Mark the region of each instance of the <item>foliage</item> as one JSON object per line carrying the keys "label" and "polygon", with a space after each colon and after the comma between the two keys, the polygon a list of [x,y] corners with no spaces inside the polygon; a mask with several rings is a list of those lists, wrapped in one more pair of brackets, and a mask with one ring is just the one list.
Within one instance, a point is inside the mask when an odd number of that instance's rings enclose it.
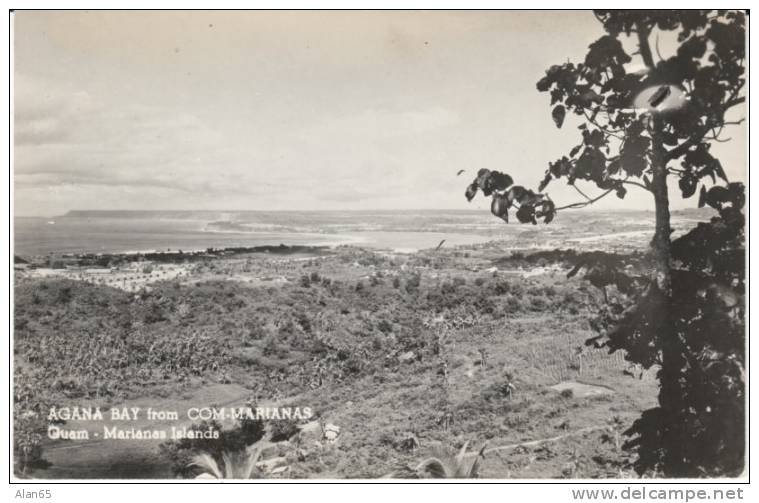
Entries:
{"label": "foliage", "polygon": [[[566,178],[570,185],[581,179],[591,182],[601,189],[614,192],[622,199],[626,193],[625,184],[634,182],[650,190],[657,165],[653,157],[662,155],[664,163],[680,159],[680,168],[670,168],[670,173],[676,175],[684,197],[691,197],[705,177],[716,183],[718,178],[727,181],[719,161],[710,152],[710,143],[726,124],[725,113],[746,99],[739,95],[745,83],[744,68],[744,14],[739,12],[680,12],[668,11],[637,13],[626,11],[598,11],[597,16],[608,33],[590,45],[584,63],[553,65],[537,85],[538,91],[550,93],[555,116],[571,112],[586,119],[580,126],[583,140],[566,155],[550,164],[540,188],[544,189],[552,179]],[[676,54],[655,63],[647,39],[654,29],[662,31],[678,31],[679,46]],[[621,34],[638,36],[640,54],[647,70],[629,73],[626,66],[633,58],[626,53],[619,38]],[[662,102],[655,107],[650,100],[643,109],[635,99],[663,86],[676,89],[682,99]],[[664,118],[659,134],[663,145],[662,151],[655,151],[651,128],[654,116]]]}
{"label": "foliage", "polygon": [[188,468],[196,468],[200,469],[202,473],[195,478],[205,478],[202,474],[207,474],[216,479],[247,479],[258,478],[259,473],[256,464],[260,459],[264,446],[256,445],[248,448],[243,451],[229,452],[223,452],[221,456],[221,464],[211,455],[207,453],[203,453],[193,456],[192,461],[188,464]]}
{"label": "foliage", "polygon": [[[549,274],[516,280],[513,274],[461,268],[456,250],[441,250],[438,255],[446,268],[430,272],[422,259],[410,255],[380,269],[385,278],[419,278],[418,288],[412,295],[387,281],[359,295],[353,290],[356,278],[380,271],[370,267],[356,271],[352,249],[342,249],[338,255],[313,266],[334,276],[334,284],[312,283],[308,290],[299,287],[298,280],[308,269],[299,261],[280,271],[293,280],[275,288],[195,276],[186,282],[157,282],[148,293],[126,294],[113,288],[56,279],[30,278],[16,285],[16,341],[57,334],[76,347],[86,347],[90,332],[116,337],[133,318],[155,302],[166,318],[149,326],[156,341],[171,336],[176,343],[196,331],[206,332],[223,351],[222,370],[234,384],[220,392],[237,395],[237,386],[245,386],[261,399],[284,403],[283,397],[299,396],[300,403],[312,405],[318,416],[329,414],[347,433],[338,444],[305,445],[305,460],[289,460],[296,477],[376,477],[418,456],[404,448],[402,432],[413,431],[425,448],[435,443],[454,446],[462,436],[478,443],[490,437],[504,441],[554,435],[552,422],[543,418],[563,407],[540,391],[560,369],[575,377],[568,369],[573,348],[587,337],[586,315],[570,315],[571,308],[595,309],[600,296],[583,281]],[[40,359],[28,360],[41,346],[15,346],[14,393],[39,400],[48,395],[56,404],[70,404],[67,393],[96,392],[101,383],[116,394],[94,397],[86,402],[106,406],[121,404],[127,390],[132,398],[171,396],[198,406],[196,395],[220,372],[209,368],[180,382],[181,374],[164,379],[144,379],[126,367],[115,374],[88,383],[84,373],[64,376],[54,390],[49,380],[33,380],[31,375],[51,374],[62,365],[69,372],[77,371],[45,349]],[[507,270],[530,269],[537,263],[553,263],[555,259],[543,253],[502,259],[498,249],[485,247],[470,252],[474,260]],[[181,476],[196,477],[199,467],[186,468],[193,455],[207,452],[198,439],[195,449],[169,448],[164,466]],[[481,390],[503,380],[503,367],[521,376],[513,399],[483,400]],[[492,458],[487,474],[535,476],[535,471],[522,472],[528,464],[526,455],[507,460]],[[586,360],[585,375],[603,375],[617,384],[625,364],[597,349],[592,356],[614,363],[602,369]],[[652,390],[648,381],[640,392],[637,380],[618,403],[629,415]],[[261,356],[269,333],[287,350],[287,358]],[[439,382],[439,358],[448,359],[448,372],[457,393],[444,393]],[[105,478],[125,474],[116,462],[101,463],[98,454],[96,471]],[[528,311],[534,297],[551,299],[544,313]],[[216,270],[233,270],[246,265],[225,258],[217,259]],[[481,369],[470,349],[487,347],[487,365]],[[61,287],[72,286],[66,305],[54,302]],[[398,445],[380,446],[379,436],[390,430]],[[494,285],[509,277],[509,293],[497,296]],[[396,414],[399,402],[414,413],[412,422]],[[554,476],[556,459],[540,467],[545,476]],[[401,365],[397,356],[413,349],[416,358]],[[582,474],[591,478],[604,471],[590,464]],[[67,450],[48,454],[57,466]],[[505,318],[499,316],[513,300],[517,305]],[[493,337],[497,327],[510,335],[502,340]],[[275,433],[277,422],[267,421],[267,431]],[[61,463],[55,473],[66,473],[69,463]],[[462,377],[471,368],[475,368],[476,379]],[[216,463],[223,472],[223,450]],[[361,363],[356,373],[349,372],[355,361]],[[530,351],[538,346],[544,351],[537,356]],[[86,448],[75,455],[97,452]],[[430,313],[420,320],[421,310]],[[568,337],[553,337],[559,331]],[[14,421],[20,409],[14,406]],[[615,460],[620,453],[608,452]],[[32,303],[35,292],[40,302]]]}
{"label": "foliage", "polygon": [[[625,352],[627,359],[646,368],[657,365],[660,384],[659,407],[646,411],[626,433],[632,437],[625,445],[639,454],[635,466],[637,473],[661,473],[668,476],[732,475],[741,472],[744,460],[745,391],[744,248],[744,185],[729,181],[720,162],[711,152],[711,143],[719,140],[724,127],[741,123],[727,119],[728,111],[745,102],[745,13],[737,11],[595,11],[607,34],[590,44],[584,62],[553,65],[537,83],[537,90],[550,94],[551,116],[557,128],[563,126],[569,113],[580,118],[581,140],[568,154],[550,163],[537,193],[515,186],[510,175],[482,169],[465,194],[470,201],[479,190],[492,198],[491,212],[508,222],[508,209],[516,205],[519,222],[550,221],[558,210],[587,206],[612,193],[624,199],[630,186],[651,192],[656,206],[656,224],[648,271],[611,255],[599,253],[575,257],[572,275],[584,269],[590,282],[603,290],[606,303],[594,325],[601,334],[588,342]],[[667,178],[674,177],[684,199],[698,194],[698,207],[710,206],[720,214],[671,243]],[[557,208],[543,192],[555,179],[563,179],[583,197],[582,201]],[[654,58],[651,41],[665,31],[675,33],[679,44],[674,54]],[[578,182],[594,184],[602,193],[591,197],[578,187]],[[629,55],[623,42],[632,36],[639,50]]]}
{"label": "foliage", "polygon": [[[645,367],[660,365],[659,378],[677,381],[677,387],[663,388],[660,402],[669,405],[646,411],[627,433],[635,437],[625,445],[638,451],[640,458],[635,465],[639,472],[651,470],[677,476],[701,476],[734,475],[742,470],[745,453],[745,282],[743,219],[739,205],[725,208],[708,223],[703,223],[673,242],[672,294],[665,299],[659,289],[642,285],[622,303],[610,303],[595,322],[601,334],[590,341],[594,344],[607,346],[611,351],[626,350],[628,359]],[[662,353],[667,350],[679,356],[679,365],[673,369],[663,365]],[[665,417],[666,410],[673,410],[674,417]]]}
{"label": "foliage", "polygon": [[471,453],[466,453],[469,443],[467,440],[458,453],[453,455],[442,449],[434,456],[424,460],[417,465],[415,471],[428,477],[433,478],[464,479],[477,478],[477,471],[480,460],[483,455],[486,445],[485,443],[478,451]]}
{"label": "foliage", "polygon": [[42,439],[46,432],[48,424],[38,413],[27,409],[18,412],[14,419],[13,433],[14,449],[14,471],[16,474],[23,475],[27,474],[29,470],[37,468],[44,468],[49,464],[43,457]]}
{"label": "foliage", "polygon": [[521,223],[537,223],[537,219],[542,218],[545,223],[552,221],[555,213],[555,204],[545,195],[536,193],[524,187],[513,185],[513,180],[509,175],[482,168],[478,173],[477,177],[467,188],[465,195],[468,201],[472,200],[480,189],[485,197],[492,196],[491,213],[509,223],[509,209],[517,207],[516,216]]}
{"label": "foliage", "polygon": [[[196,438],[183,438],[179,440],[168,440],[160,445],[161,454],[169,461],[173,474],[185,478],[196,476],[199,468],[214,473],[231,473],[239,475],[240,471],[238,468],[240,459],[244,460],[243,467],[250,458],[246,455],[252,452],[250,448],[264,437],[264,421],[243,417],[237,420],[236,427],[229,429],[223,429],[221,424],[216,421],[202,421],[193,425],[188,429],[194,432],[205,432],[211,430],[219,431],[219,438],[205,438],[201,435]],[[210,469],[210,461],[220,464],[225,469],[216,471]],[[204,464],[197,464],[202,459],[195,456],[200,456],[209,462]]]}
{"label": "foliage", "polygon": [[272,442],[278,442],[288,440],[300,431],[296,420],[288,419],[280,419],[271,421],[269,426],[270,438]]}

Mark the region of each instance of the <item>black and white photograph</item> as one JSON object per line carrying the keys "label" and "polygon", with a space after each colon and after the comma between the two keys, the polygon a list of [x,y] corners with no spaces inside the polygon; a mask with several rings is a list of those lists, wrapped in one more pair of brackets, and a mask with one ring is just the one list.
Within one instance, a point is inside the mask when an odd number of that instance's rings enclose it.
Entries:
{"label": "black and white photograph", "polygon": [[10,425],[11,482],[167,481],[189,483],[302,481],[426,483],[433,482],[691,481],[746,482],[749,474],[747,257],[748,185],[748,10],[30,10],[9,10],[10,40]]}

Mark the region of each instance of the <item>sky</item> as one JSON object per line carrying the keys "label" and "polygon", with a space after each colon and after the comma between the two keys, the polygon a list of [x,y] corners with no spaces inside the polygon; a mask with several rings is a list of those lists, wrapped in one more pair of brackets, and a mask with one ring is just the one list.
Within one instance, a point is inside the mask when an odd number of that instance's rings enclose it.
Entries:
{"label": "sky", "polygon": [[[591,12],[443,11],[244,11],[125,12],[113,11],[15,11],[14,16],[14,209],[17,216],[51,216],[82,209],[333,210],[372,209],[488,209],[490,201],[480,196],[468,204],[463,191],[481,167],[507,172],[521,185],[536,187],[550,162],[567,153],[580,138],[570,118],[560,131],[551,120],[548,94],[536,92],[535,84],[552,64],[583,60],[588,45],[604,33]],[[746,125],[725,130],[732,141],[714,146],[731,180],[746,180]],[[651,209],[650,194],[634,188],[623,202],[612,196],[599,202],[597,208]],[[578,194],[557,180],[546,191],[559,205],[577,201]],[[695,206],[672,191],[674,208]]]}

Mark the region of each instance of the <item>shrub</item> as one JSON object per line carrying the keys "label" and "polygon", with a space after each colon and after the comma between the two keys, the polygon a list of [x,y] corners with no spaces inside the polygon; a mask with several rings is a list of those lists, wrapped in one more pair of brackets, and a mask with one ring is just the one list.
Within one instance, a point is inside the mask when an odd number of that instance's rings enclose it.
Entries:
{"label": "shrub", "polygon": [[503,295],[507,294],[511,292],[511,286],[509,282],[505,280],[500,280],[496,282],[494,287],[494,291],[496,295]]}
{"label": "shrub", "polygon": [[381,332],[386,334],[392,332],[393,327],[392,323],[385,319],[381,319],[377,325],[377,329]]}
{"label": "shrub", "polygon": [[288,419],[281,419],[279,420],[270,421],[269,425],[270,439],[273,442],[278,442],[288,440],[300,431],[299,430],[296,420]]}
{"label": "shrub", "polygon": [[505,311],[509,313],[514,313],[519,312],[522,308],[522,304],[520,300],[514,295],[510,295],[506,300]]}
{"label": "shrub", "polygon": [[43,457],[42,439],[46,434],[48,424],[42,413],[26,407],[19,403],[14,408],[14,429],[13,433],[14,451],[14,472],[25,476],[29,470],[37,468],[44,468],[50,465]]}
{"label": "shrub", "polygon": [[163,310],[159,304],[152,302],[149,308],[143,319],[146,324],[151,324],[163,321],[167,319],[164,314]]}
{"label": "shrub", "polygon": [[194,456],[205,453],[218,463],[224,463],[224,453],[241,453],[249,446],[260,440],[264,435],[264,421],[251,419],[245,417],[237,421],[234,428],[226,430],[216,421],[202,421],[191,426],[189,430],[196,432],[203,432],[212,429],[219,432],[219,439],[193,438],[183,438],[179,440],[169,440],[159,445],[161,455],[169,461],[173,475],[189,478],[196,476],[201,470],[192,464]]}
{"label": "shrub", "polygon": [[419,288],[421,283],[421,278],[419,274],[412,274],[406,281],[405,289],[407,293],[412,293],[417,292]]}
{"label": "shrub", "polygon": [[550,306],[546,298],[541,296],[531,297],[530,304],[530,308],[534,311],[545,311]]}
{"label": "shrub", "polygon": [[[263,342],[262,348],[262,354],[265,356],[271,356],[275,355],[279,356],[283,353],[283,349],[278,342],[278,338],[275,334],[270,334],[266,336]],[[286,348],[284,351],[285,355],[287,353]]]}

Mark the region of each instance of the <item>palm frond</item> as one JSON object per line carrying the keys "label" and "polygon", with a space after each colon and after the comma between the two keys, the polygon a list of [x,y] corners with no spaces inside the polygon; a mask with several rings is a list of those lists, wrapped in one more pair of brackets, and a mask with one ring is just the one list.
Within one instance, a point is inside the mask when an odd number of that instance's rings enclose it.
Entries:
{"label": "palm frond", "polygon": [[233,459],[232,453],[226,452],[222,452],[222,460],[224,467],[224,479],[233,479],[237,478],[235,473],[236,463]]}
{"label": "palm frond", "polygon": [[251,446],[244,451],[240,452],[223,452],[221,458],[221,466],[217,462],[210,454],[204,453],[199,454],[193,457],[191,463],[187,466],[195,466],[201,468],[203,472],[218,479],[246,479],[255,478],[257,474],[257,464],[266,445],[260,445],[258,446]]}
{"label": "palm frond", "polygon": [[435,456],[426,459],[417,465],[415,470],[419,473],[424,474],[432,478],[476,478],[480,458],[483,457],[485,448],[487,444],[485,444],[475,453],[467,453],[469,442],[467,441],[462,447],[458,454],[453,455],[441,448],[438,451]]}
{"label": "palm frond", "polygon": [[218,479],[224,478],[221,470],[218,464],[210,454],[202,453],[194,456],[188,466],[196,466],[204,470],[204,473],[208,473]]}
{"label": "palm frond", "polygon": [[435,458],[428,458],[420,463],[415,470],[428,475],[432,478],[453,478],[448,469],[448,465],[446,461]]}

